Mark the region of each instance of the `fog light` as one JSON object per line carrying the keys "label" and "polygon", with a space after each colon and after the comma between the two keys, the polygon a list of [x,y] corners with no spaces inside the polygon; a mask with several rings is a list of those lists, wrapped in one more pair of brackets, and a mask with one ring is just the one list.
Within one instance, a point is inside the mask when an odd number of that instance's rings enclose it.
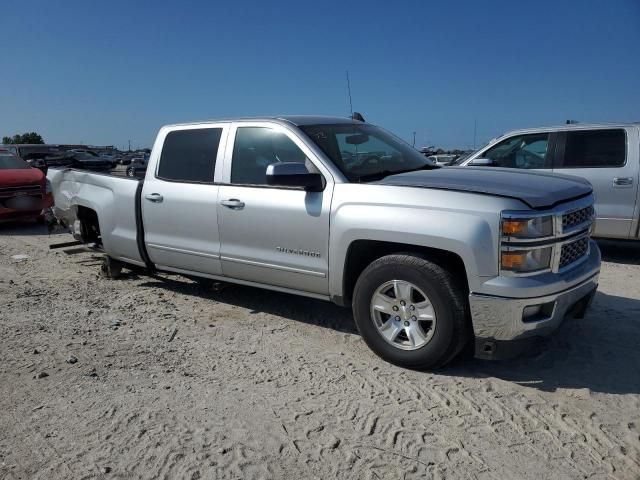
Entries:
{"label": "fog light", "polygon": [[539,314],[541,310],[542,305],[532,305],[524,308],[523,313],[523,321],[530,321],[531,318]]}
{"label": "fog light", "polygon": [[527,306],[523,309],[522,320],[524,322],[536,322],[550,319],[553,315],[555,304],[553,301],[542,304],[532,305]]}

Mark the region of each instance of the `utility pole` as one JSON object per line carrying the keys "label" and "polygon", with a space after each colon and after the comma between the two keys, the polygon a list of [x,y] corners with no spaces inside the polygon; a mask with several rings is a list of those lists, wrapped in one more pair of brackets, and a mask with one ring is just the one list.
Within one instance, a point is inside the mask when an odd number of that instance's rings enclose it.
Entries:
{"label": "utility pole", "polygon": [[413,131],[413,145],[411,146],[415,147],[416,141],[416,131]]}
{"label": "utility pole", "polygon": [[131,151],[131,140],[128,140],[128,150]]}

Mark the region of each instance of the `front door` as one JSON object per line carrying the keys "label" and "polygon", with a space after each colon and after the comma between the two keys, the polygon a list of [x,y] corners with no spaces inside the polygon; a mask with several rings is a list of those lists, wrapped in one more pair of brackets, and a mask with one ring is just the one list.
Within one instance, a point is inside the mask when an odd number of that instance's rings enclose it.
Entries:
{"label": "front door", "polygon": [[[147,175],[143,185],[142,200],[142,212],[146,247],[151,261],[161,269],[173,269],[217,275],[222,273],[220,258],[220,243],[218,231],[217,200],[219,187],[213,182],[218,154],[222,158],[227,129],[224,124],[173,129],[167,132],[157,162],[153,175]],[[161,134],[158,142],[162,141]]]}
{"label": "front door", "polygon": [[578,176],[589,180],[593,187],[596,201],[595,205],[596,217],[594,236],[605,237],[626,238],[630,236],[636,204],[639,174],[637,129],[611,129],[572,130],[560,133],[557,163],[553,172]]}
{"label": "front door", "polygon": [[552,161],[555,138],[555,134],[548,132],[542,132],[530,134],[520,134],[505,139],[481,153],[475,156],[475,158],[483,158],[492,160],[492,166],[506,168],[512,168],[536,170],[550,170],[552,166]]}
{"label": "front door", "polygon": [[[222,272],[229,277],[324,295],[328,294],[328,250],[330,205],[333,183],[307,147],[294,133],[280,125],[268,123],[240,123],[234,125],[229,135],[223,183],[220,187],[218,208],[220,225]],[[324,174],[326,185],[323,192],[307,192],[300,188],[267,186],[266,181],[266,166],[276,162],[304,162],[309,170]]]}

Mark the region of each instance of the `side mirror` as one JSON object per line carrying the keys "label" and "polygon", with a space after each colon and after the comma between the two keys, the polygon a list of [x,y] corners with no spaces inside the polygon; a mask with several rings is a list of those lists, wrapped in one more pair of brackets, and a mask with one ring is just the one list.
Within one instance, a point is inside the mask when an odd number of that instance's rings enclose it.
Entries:
{"label": "side mirror", "polygon": [[486,158],[477,158],[473,160],[467,165],[472,166],[482,166],[484,167],[493,166],[497,165],[495,163],[492,159]]}
{"label": "side mirror", "polygon": [[281,162],[272,164],[267,167],[266,174],[267,184],[274,186],[303,187],[306,191],[317,192],[324,190],[324,185],[322,175],[318,173],[310,173],[303,163],[295,162]]}

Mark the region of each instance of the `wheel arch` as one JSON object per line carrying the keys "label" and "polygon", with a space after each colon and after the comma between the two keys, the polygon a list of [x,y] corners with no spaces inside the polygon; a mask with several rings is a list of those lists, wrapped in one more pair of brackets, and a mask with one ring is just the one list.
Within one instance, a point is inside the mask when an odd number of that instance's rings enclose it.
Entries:
{"label": "wheel arch", "polygon": [[80,222],[79,227],[81,231],[77,232],[74,231],[74,235],[79,235],[81,240],[85,243],[101,243],[101,236],[99,216],[97,211],[94,208],[79,204],[75,206],[75,218]]}
{"label": "wheel arch", "polygon": [[468,294],[469,288],[467,276],[467,270],[461,256],[452,251],[420,245],[378,240],[360,239],[351,242],[347,249],[343,267],[340,294],[332,296],[332,300],[340,305],[347,306],[351,304],[355,285],[360,275],[368,265],[379,258],[393,254],[415,254],[427,259],[449,271],[458,278]]}

